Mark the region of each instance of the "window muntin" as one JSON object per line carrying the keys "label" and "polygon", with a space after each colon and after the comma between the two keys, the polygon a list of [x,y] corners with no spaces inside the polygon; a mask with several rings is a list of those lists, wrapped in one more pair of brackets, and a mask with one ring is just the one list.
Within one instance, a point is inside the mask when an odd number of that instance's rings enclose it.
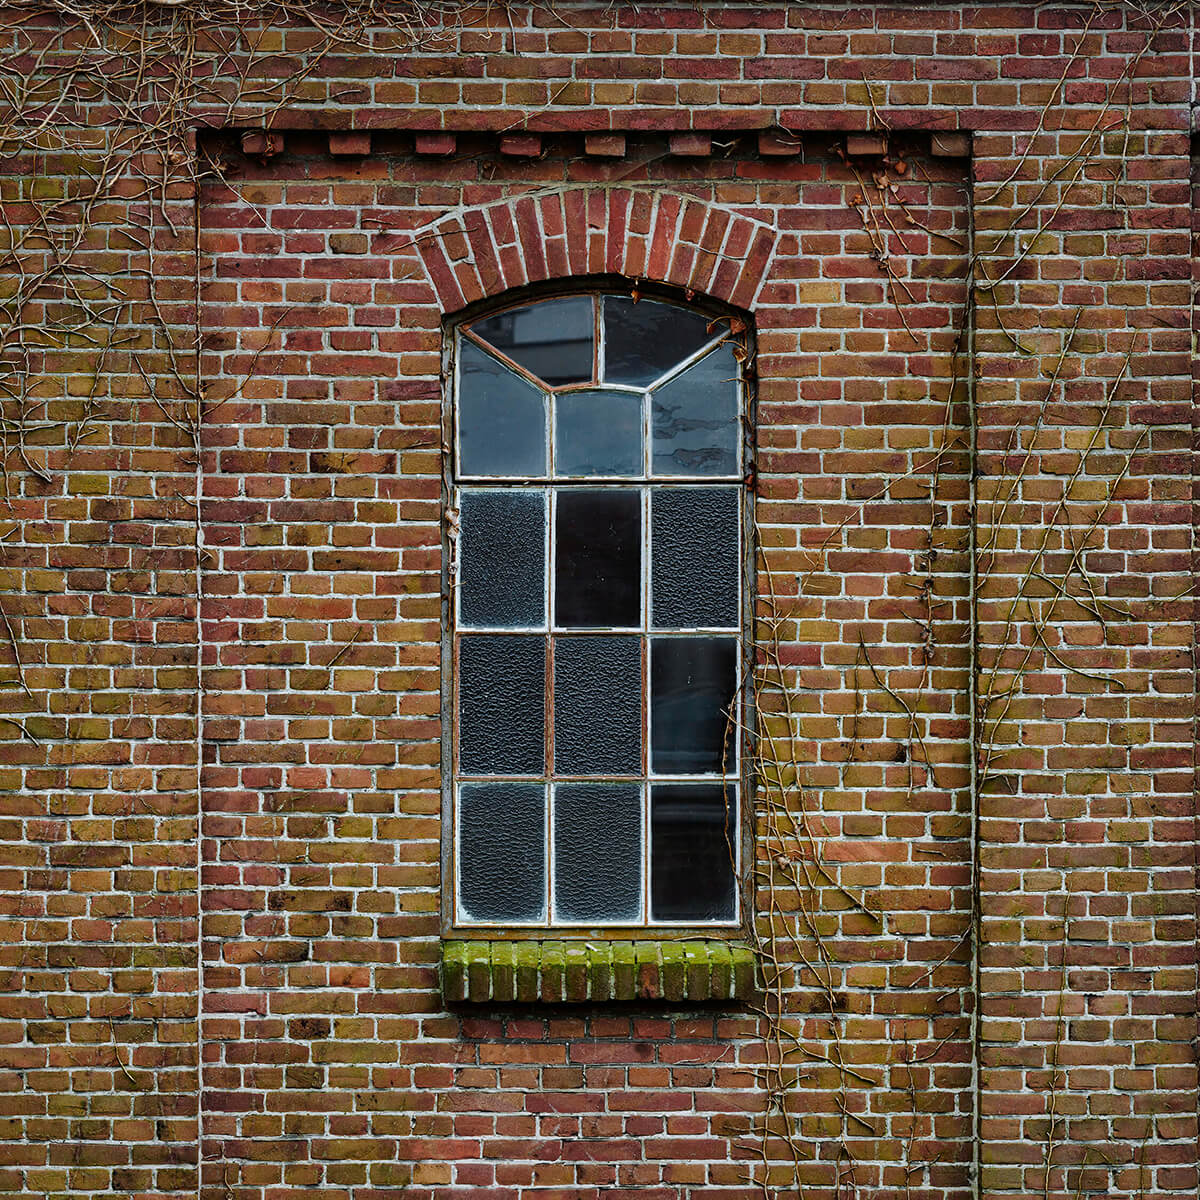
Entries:
{"label": "window muntin", "polygon": [[741,648],[744,519],[742,387],[728,324],[676,304],[624,295],[562,296],[489,314],[455,329],[454,495],[458,529],[451,570],[454,597],[453,924],[462,927],[630,927],[734,925],[739,921]]}

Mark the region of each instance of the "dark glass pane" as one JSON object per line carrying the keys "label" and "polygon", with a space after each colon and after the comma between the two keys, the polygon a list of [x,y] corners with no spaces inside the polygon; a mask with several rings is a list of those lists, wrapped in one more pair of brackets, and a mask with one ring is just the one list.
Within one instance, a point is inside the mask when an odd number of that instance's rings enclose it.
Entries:
{"label": "dark glass pane", "polygon": [[465,626],[516,627],[543,626],[545,618],[545,493],[538,491],[462,491],[460,502],[459,580],[460,621]]}
{"label": "dark glass pane", "polygon": [[555,868],[555,918],[562,921],[633,922],[641,918],[641,787],[636,784],[562,784],[555,787],[554,836]]}
{"label": "dark glass pane", "polygon": [[727,714],[736,692],[737,640],[731,637],[675,637],[651,639],[650,723],[651,727],[651,771],[657,774],[702,774],[734,771],[734,731]]}
{"label": "dark glass pane", "polygon": [[638,394],[596,390],[559,394],[556,399],[555,474],[561,476],[617,475],[638,476],[643,475],[643,447],[642,396]]}
{"label": "dark glass pane", "polygon": [[546,825],[544,784],[497,782],[460,784],[457,834],[460,914],[464,920],[488,922],[526,922],[544,919],[546,894],[545,863]]}
{"label": "dark glass pane", "polygon": [[670,784],[651,787],[651,839],[650,868],[651,916],[654,921],[687,922],[731,920],[736,916],[736,873],[738,826],[735,788],[729,784]]}
{"label": "dark glass pane", "polygon": [[556,515],[556,573],[555,588],[556,622],[559,627],[639,626],[641,611],[641,496],[639,490],[562,490],[558,492]]}
{"label": "dark glass pane", "polygon": [[592,297],[580,296],[552,299],[495,314],[472,324],[470,329],[530,373],[551,386],[590,381],[593,377],[593,356],[594,334]]}
{"label": "dark glass pane", "polygon": [[738,586],[740,570],[740,493],[738,488],[654,488],[651,495],[651,521],[652,627],[736,627],[738,623]]}
{"label": "dark glass pane", "polygon": [[457,411],[460,472],[465,475],[518,476],[544,476],[547,469],[545,397],[535,388],[468,340],[460,339],[460,382]]}
{"label": "dark glass pane", "polygon": [[605,356],[604,378],[606,382],[643,386],[650,384],[716,337],[719,331],[707,332],[711,318],[680,307],[653,300],[642,299],[636,302],[625,296],[608,296],[604,298]]}
{"label": "dark glass pane", "polygon": [[578,636],[554,640],[554,770],[562,775],[641,774],[642,712],[641,638],[634,636]]}
{"label": "dark glass pane", "polygon": [[459,660],[459,760],[461,773],[469,775],[542,774],[544,770],[544,671],[545,641],[540,635],[470,635],[460,638]]}
{"label": "dark glass pane", "polygon": [[661,475],[731,476],[740,474],[738,414],[740,389],[740,372],[730,346],[724,344],[651,394],[652,464],[654,472]]}

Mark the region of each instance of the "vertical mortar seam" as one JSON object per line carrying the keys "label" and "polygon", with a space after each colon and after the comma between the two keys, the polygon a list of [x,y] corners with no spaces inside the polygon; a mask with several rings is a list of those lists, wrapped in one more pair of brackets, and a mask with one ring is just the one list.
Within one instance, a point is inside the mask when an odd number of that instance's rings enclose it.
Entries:
{"label": "vertical mortar seam", "polygon": [[202,1021],[204,1008],[202,871],[203,867],[203,796],[202,779],[204,738],[202,601],[202,538],[201,507],[203,476],[201,426],[203,417],[202,362],[200,298],[201,286],[200,235],[200,185],[197,179],[193,191],[194,376],[196,401],[194,435],[195,458],[194,477],[195,510],[194,525],[194,569],[196,644],[196,826],[195,877],[197,911],[196,916],[196,1132],[196,1199],[202,1198],[203,1132],[203,1033]]}
{"label": "vertical mortar seam", "polygon": [[980,859],[980,819],[978,694],[978,561],[977,557],[978,489],[978,420],[976,391],[975,248],[975,150],[972,138],[968,162],[967,229],[968,259],[966,307],[967,335],[967,387],[969,458],[968,502],[969,622],[968,707],[969,729],[969,784],[971,823],[971,880],[970,893],[971,915],[971,1102],[972,1106],[971,1167],[971,1191],[973,1200],[980,1200],[982,1158],[980,1078],[981,1021],[980,952],[981,918]]}

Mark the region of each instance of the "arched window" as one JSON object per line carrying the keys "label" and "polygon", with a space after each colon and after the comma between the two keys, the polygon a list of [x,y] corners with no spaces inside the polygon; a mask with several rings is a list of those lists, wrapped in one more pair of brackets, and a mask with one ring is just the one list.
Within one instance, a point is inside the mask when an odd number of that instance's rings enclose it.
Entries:
{"label": "arched window", "polygon": [[453,752],[451,771],[453,927],[645,927],[735,925],[739,922],[741,669],[745,563],[744,406],[737,322],[666,300],[600,291],[555,297],[491,311],[454,328],[452,544]]}

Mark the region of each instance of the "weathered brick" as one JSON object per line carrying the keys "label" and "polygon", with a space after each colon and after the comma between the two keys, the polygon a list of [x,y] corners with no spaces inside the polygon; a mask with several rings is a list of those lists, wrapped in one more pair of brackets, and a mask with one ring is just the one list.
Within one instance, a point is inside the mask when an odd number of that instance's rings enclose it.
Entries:
{"label": "weathered brick", "polygon": [[[56,276],[19,309],[28,329],[69,314],[73,287],[123,299],[110,345],[91,319],[21,361],[32,409],[5,399],[7,516],[0,537],[2,697],[0,859],[0,1190],[49,1196],[371,1194],[542,1197],[810,1194],[965,1196],[978,1117],[981,1196],[1195,1195],[1194,523],[1197,209],[1192,137],[1194,13],[1034,6],[768,5],[552,10],[519,6],[450,24],[421,45],[382,20],[345,46],[299,24],[255,29],[260,60],[222,60],[198,37],[196,67],[220,95],[244,66],[258,97],[295,92],[269,119],[238,106],[238,129],[197,135],[227,175],[201,184],[175,169],[197,136],[146,148],[87,214],[69,278]],[[482,959],[441,952],[442,356],[444,319],[511,289],[593,273],[748,316],[756,397],[753,558],[765,669],[756,752],[783,756],[789,808],[772,814],[762,782],[753,852],[753,932],[777,952],[756,961],[727,942],[561,939],[497,941]],[[129,50],[108,16],[88,13],[96,34],[32,17],[9,44],[13,80],[53,38],[40,89],[86,79],[33,147],[13,119],[2,190],[14,288],[50,261],[36,210],[103,176],[103,138],[137,123],[122,91]],[[787,1010],[792,1095],[768,1107],[772,1003]],[[204,421],[192,443],[197,313]],[[64,204],[48,227],[68,245],[76,218]],[[780,1141],[784,1107],[795,1116],[801,1153]],[[207,129],[210,107],[179,122]]]}

